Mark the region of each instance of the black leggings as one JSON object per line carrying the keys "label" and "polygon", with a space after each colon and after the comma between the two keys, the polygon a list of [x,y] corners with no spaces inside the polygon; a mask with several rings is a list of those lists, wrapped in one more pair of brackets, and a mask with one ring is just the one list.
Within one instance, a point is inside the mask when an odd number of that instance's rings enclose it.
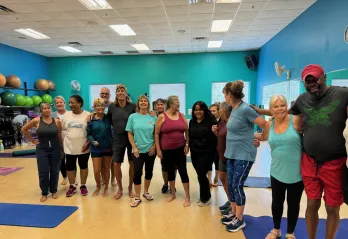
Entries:
{"label": "black leggings", "polygon": [[140,185],[143,172],[143,167],[145,163],[145,180],[151,180],[153,175],[154,162],[155,162],[156,155],[150,156],[149,157],[148,153],[140,153],[138,158],[135,157],[133,153],[132,156],[132,157],[134,165],[134,184],[136,185]]}
{"label": "black leggings", "polygon": [[78,158],[78,163],[81,170],[86,169],[88,169],[88,162],[90,155],[90,153],[85,153],[87,154],[73,155],[66,154],[66,165],[67,171],[76,171],[76,162]]}
{"label": "black leggings", "polygon": [[175,181],[176,174],[176,170],[178,170],[181,178],[182,183],[187,183],[189,182],[189,178],[187,172],[186,164],[187,164],[186,160],[186,156],[184,152],[184,147],[186,146],[175,149],[169,150],[162,150],[164,168],[167,170],[168,174],[168,181]]}
{"label": "black leggings", "polygon": [[281,220],[283,212],[283,207],[285,199],[285,194],[287,194],[287,202],[288,206],[287,217],[288,220],[287,233],[293,233],[295,229],[299,215],[300,207],[300,203],[302,195],[304,188],[303,182],[302,181],[295,183],[291,184],[287,184],[279,181],[271,176],[272,196],[272,211],[274,226],[275,229],[280,229]]}
{"label": "black leggings", "polygon": [[67,173],[66,160],[65,155],[63,152],[61,155],[61,161],[60,170],[63,178],[67,178]]}

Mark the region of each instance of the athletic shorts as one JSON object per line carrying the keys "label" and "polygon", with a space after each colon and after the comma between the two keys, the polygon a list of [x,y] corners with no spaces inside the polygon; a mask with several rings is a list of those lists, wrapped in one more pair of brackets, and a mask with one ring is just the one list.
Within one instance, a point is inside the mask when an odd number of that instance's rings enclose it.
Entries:
{"label": "athletic shorts", "polygon": [[301,167],[302,175],[306,194],[308,199],[315,200],[321,199],[324,191],[324,199],[327,205],[331,207],[340,207],[343,203],[343,176],[346,158],[341,158],[326,162],[318,165],[314,159],[309,156],[305,153],[302,154]]}
{"label": "athletic shorts", "polygon": [[113,154],[113,152],[111,151],[107,152],[101,152],[99,153],[95,152],[91,152],[91,157],[94,158],[102,157],[107,156],[112,156]]}
{"label": "athletic shorts", "polygon": [[112,161],[115,163],[123,163],[126,150],[127,148],[127,151],[128,161],[132,161],[132,147],[128,139],[128,136],[125,136],[125,138],[118,138],[116,141],[114,138],[113,143],[113,148]]}

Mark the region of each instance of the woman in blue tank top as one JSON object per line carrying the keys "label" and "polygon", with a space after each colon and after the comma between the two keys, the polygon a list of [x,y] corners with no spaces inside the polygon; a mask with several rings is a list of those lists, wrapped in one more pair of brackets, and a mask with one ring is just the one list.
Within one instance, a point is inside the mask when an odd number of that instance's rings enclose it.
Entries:
{"label": "woman in blue tank top", "polygon": [[274,225],[274,229],[267,235],[266,239],[275,239],[281,237],[280,225],[283,212],[283,206],[285,199],[285,195],[287,194],[288,211],[287,213],[288,221],[286,238],[295,238],[294,233],[299,214],[300,206],[300,202],[304,187],[301,176],[300,164],[302,152],[301,137],[297,131],[301,128],[301,121],[299,117],[288,114],[287,102],[284,96],[280,95],[275,95],[271,97],[269,109],[272,113],[274,118],[266,124],[265,128],[262,134],[258,134],[257,138],[262,141],[268,140],[271,150],[271,155],[272,159],[270,172],[271,176],[272,196],[272,212]]}

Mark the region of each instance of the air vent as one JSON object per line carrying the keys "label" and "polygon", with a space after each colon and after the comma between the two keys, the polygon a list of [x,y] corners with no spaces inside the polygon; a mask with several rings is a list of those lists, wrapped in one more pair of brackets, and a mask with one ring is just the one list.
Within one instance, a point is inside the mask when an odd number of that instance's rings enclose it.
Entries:
{"label": "air vent", "polygon": [[153,53],[164,53],[166,51],[164,50],[153,50]]}
{"label": "air vent", "polygon": [[125,51],[129,54],[136,54],[140,52],[137,51]]}
{"label": "air vent", "polygon": [[77,47],[82,46],[82,44],[78,42],[67,42],[68,45],[73,47]]}
{"label": "air vent", "polygon": [[196,37],[192,39],[194,40],[192,41],[200,41],[198,42],[202,41],[206,41],[207,39],[207,37]]}
{"label": "air vent", "polygon": [[113,52],[109,51],[100,51],[101,54],[106,55],[110,55],[115,54]]}
{"label": "air vent", "polygon": [[2,5],[0,5],[0,15],[9,15],[14,14],[16,13],[12,10]]}

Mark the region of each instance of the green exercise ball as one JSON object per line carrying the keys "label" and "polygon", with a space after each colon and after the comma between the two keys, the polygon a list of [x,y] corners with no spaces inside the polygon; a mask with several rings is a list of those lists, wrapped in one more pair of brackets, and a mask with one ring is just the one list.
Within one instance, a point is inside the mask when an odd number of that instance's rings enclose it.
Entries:
{"label": "green exercise ball", "polygon": [[35,95],[30,98],[33,100],[33,104],[34,106],[38,106],[42,101],[41,97],[40,97],[36,95]]}
{"label": "green exercise ball", "polygon": [[46,103],[52,104],[52,102],[53,100],[51,95],[47,94],[46,94],[42,96],[42,101]]}
{"label": "green exercise ball", "polygon": [[5,91],[0,94],[1,100],[3,105],[12,106],[16,105],[17,98],[16,97],[13,93],[8,91]]}
{"label": "green exercise ball", "polygon": [[17,94],[15,95],[17,100],[16,102],[16,106],[24,106],[26,101],[23,95]]}
{"label": "green exercise ball", "polygon": [[25,106],[33,106],[33,100],[28,96],[23,97],[25,98]]}

